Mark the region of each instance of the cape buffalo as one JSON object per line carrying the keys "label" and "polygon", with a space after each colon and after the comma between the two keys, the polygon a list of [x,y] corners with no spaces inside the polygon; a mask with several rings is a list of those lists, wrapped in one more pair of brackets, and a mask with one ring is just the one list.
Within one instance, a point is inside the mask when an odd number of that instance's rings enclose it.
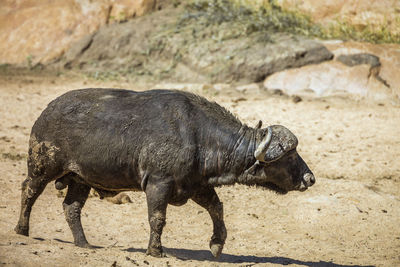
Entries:
{"label": "cape buffalo", "polygon": [[28,235],[30,213],[33,204],[49,182],[54,181],[57,189],[68,188],[63,205],[65,216],[74,238],[75,245],[82,247],[91,247],[87,241],[82,228],[80,215],[91,188],[95,189],[101,196],[114,195],[121,191],[143,190],[146,195],[150,228],[150,238],[147,254],[158,257],[162,256],[161,236],[165,222],[167,204],[184,205],[190,198],[208,211],[213,222],[213,233],[210,243],[211,252],[216,258],[221,254],[227,235],[223,219],[223,206],[214,190],[214,186],[231,185],[237,183],[265,187],[283,193],[292,190],[305,190],[315,182],[314,176],[296,150],[298,140],[287,128],[277,125],[261,128],[261,123],[255,128],[248,127],[224,108],[201,97],[187,92],[168,90],[154,90],[142,92],[114,89],[82,89],[68,92],[52,101],[36,121],[32,129],[29,143],[28,174],[22,185],[21,208],[20,218],[15,230],[19,234]]}

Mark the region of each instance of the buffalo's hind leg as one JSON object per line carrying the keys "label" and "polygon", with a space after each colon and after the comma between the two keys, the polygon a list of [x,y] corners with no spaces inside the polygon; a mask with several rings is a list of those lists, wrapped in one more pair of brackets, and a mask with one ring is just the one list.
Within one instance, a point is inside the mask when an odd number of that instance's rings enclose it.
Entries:
{"label": "buffalo's hind leg", "polygon": [[148,208],[148,218],[150,226],[150,238],[148,248],[146,254],[155,257],[164,257],[165,255],[163,252],[161,242],[161,237],[163,229],[166,223],[166,211],[168,204],[169,198],[171,194],[172,188],[170,183],[166,180],[158,179],[155,177],[150,177],[147,185],[145,190]]}
{"label": "buffalo's hind leg", "polygon": [[90,191],[90,187],[84,184],[78,183],[71,179],[68,184],[67,194],[64,200],[63,205],[66,220],[70,228],[74,238],[74,244],[79,247],[94,248],[87,241],[82,227],[81,220],[81,211],[88,197]]}
{"label": "buffalo's hind leg", "polygon": [[43,191],[48,183],[52,180],[44,177],[45,176],[32,178],[33,177],[29,176],[22,182],[21,195],[21,208],[19,220],[17,225],[14,230],[18,234],[29,236],[29,226],[30,214],[33,206],[36,200]]}
{"label": "buffalo's hind leg", "polygon": [[62,166],[62,162],[55,160],[57,156],[55,152],[60,151],[49,142],[38,142],[34,134],[32,132],[30,139],[27,163],[28,167],[28,177],[23,181],[21,191],[21,208],[19,220],[17,225],[15,228],[16,233],[19,234],[28,236],[29,232],[29,223],[32,207],[39,196],[43,191],[48,183],[56,179],[62,175],[63,171]]}
{"label": "buffalo's hind leg", "polygon": [[225,225],[223,219],[223,205],[220,201],[213,187],[208,187],[201,190],[195,194],[191,199],[207,210],[213,222],[213,234],[210,241],[210,249],[214,257],[218,258],[222,251],[227,235]]}

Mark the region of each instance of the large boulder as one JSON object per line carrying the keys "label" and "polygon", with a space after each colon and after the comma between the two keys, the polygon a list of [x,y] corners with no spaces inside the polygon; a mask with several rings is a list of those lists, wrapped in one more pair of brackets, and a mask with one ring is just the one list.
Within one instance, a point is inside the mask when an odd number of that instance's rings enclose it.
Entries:
{"label": "large boulder", "polygon": [[243,83],[262,82],[266,76],[284,69],[319,63],[331,59],[334,55],[320,42],[289,34],[279,33],[268,34],[268,41],[259,40],[266,35],[255,33],[235,38],[235,30],[227,22],[220,25],[211,25],[206,28],[193,26],[191,30],[179,28],[176,23],[177,10],[170,9],[160,11],[125,23],[109,25],[101,28],[94,36],[76,43],[56,65],[60,67],[77,68],[90,72],[101,72],[105,70],[128,76],[142,77],[151,76],[151,80],[167,79],[180,82],[201,83],[239,82]]}
{"label": "large boulder", "polygon": [[0,63],[33,65],[37,63],[45,63],[63,54],[70,44],[88,34],[95,31],[101,26],[107,23],[109,9],[109,5],[107,0],[92,1],[86,0],[79,1],[69,0],[62,1],[42,0],[28,0],[24,1],[6,1],[2,6],[2,14],[0,17]]}
{"label": "large boulder", "polygon": [[120,21],[130,17],[142,15],[154,9],[156,0],[121,1],[111,0],[65,0],[61,1],[43,0],[26,0],[22,1],[12,0],[2,0],[0,6],[0,64],[8,63],[27,66],[31,66],[40,63],[45,64],[59,57],[75,43],[82,38],[95,32],[102,26],[113,20]]}
{"label": "large boulder", "polygon": [[182,56],[182,62],[189,68],[198,72],[207,77],[209,82],[239,82],[243,83],[262,82],[269,75],[290,68],[294,68],[311,64],[314,64],[329,60],[333,57],[332,53],[321,43],[316,41],[288,34],[271,34],[272,42],[257,42],[257,36],[248,36],[237,39],[233,39],[221,41],[216,41],[212,39],[203,39],[193,40],[187,51],[181,52],[179,44],[186,41],[180,39],[181,35],[176,38],[171,38],[167,47]]}
{"label": "large boulder", "polygon": [[340,55],[349,55],[353,54],[366,53],[374,55],[378,57],[381,65],[377,70],[380,71],[374,76],[377,77],[381,84],[385,85],[387,87],[387,91],[390,95],[400,99],[400,77],[399,73],[400,67],[400,44],[375,44],[356,42],[325,42],[326,47],[336,56],[334,57],[339,59]]}
{"label": "large boulder", "polygon": [[295,94],[310,93],[320,96],[325,96],[343,94],[351,94],[363,98],[368,98],[379,101],[388,100],[395,103],[399,103],[400,97],[400,78],[398,74],[400,67],[400,45],[379,45],[351,42],[326,42],[325,44],[335,56],[334,60],[315,65],[310,65],[298,68],[283,71],[272,75],[266,78],[264,82],[264,86],[269,89],[280,89],[289,94]]}

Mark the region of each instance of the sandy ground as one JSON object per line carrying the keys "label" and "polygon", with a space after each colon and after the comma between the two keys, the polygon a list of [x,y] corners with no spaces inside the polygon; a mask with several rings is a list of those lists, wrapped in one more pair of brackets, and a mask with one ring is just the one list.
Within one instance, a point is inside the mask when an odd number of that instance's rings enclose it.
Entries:
{"label": "sandy ground", "polygon": [[314,100],[304,98],[301,102],[295,103],[288,97],[264,93],[241,93],[234,90],[219,92],[212,90],[203,90],[202,94],[228,108],[244,122],[254,126],[260,118],[267,124],[283,124],[292,130],[299,138],[299,151],[317,177],[317,183],[305,192],[291,192],[286,195],[278,195],[273,192],[239,185],[216,189],[224,205],[228,237],[222,256],[215,261],[207,248],[212,231],[212,224],[207,212],[191,201],[181,207],[168,206],[167,223],[163,236],[163,244],[168,256],[159,260],[145,255],[149,233],[145,197],[143,192],[128,193],[134,203],[118,205],[93,197],[89,199],[83,211],[82,220],[89,242],[102,248],[92,250],[75,247],[72,243],[72,235],[64,218],[62,207],[62,198],[58,197],[53,184],[49,185],[34,206],[31,218],[30,237],[16,235],[13,230],[18,218],[20,199],[20,185],[26,174],[27,146],[31,125],[50,100],[71,89],[90,87],[117,87],[143,90],[152,87],[121,81],[95,81],[78,75],[66,76],[19,74],[7,75],[1,74],[0,79],[0,264],[15,266],[222,266],[230,265],[249,266],[289,265],[298,266],[400,266],[400,108],[381,103],[358,102],[338,97]]}

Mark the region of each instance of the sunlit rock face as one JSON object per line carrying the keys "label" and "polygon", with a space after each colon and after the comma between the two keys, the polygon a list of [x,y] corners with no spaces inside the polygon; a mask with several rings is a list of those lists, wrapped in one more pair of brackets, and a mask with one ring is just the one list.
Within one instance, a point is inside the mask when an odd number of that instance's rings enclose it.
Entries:
{"label": "sunlit rock face", "polygon": [[[396,44],[385,44],[377,45],[368,43],[350,42],[329,42],[324,44],[335,56],[336,59],[341,55],[347,55],[363,53],[368,53],[378,57],[381,65],[377,70],[379,73],[372,72],[371,78],[378,77],[379,83],[375,88],[384,85],[386,86],[385,91],[389,93],[389,96],[393,96],[400,100],[400,77],[399,73],[400,67],[400,45]],[[371,90],[372,95],[375,94]]]}
{"label": "sunlit rock face", "polygon": [[42,0],[26,0],[22,1],[10,0],[3,0],[0,6],[0,64],[6,63],[26,66],[30,66],[40,63],[45,64],[58,57],[70,48],[72,44],[76,42],[85,36],[93,33],[99,29],[103,25],[116,21],[122,21],[135,16],[140,16],[152,11],[155,7],[155,0],[124,1],[108,0],[98,0],[94,1],[86,0],[66,0],[62,1]]}
{"label": "sunlit rock face", "polygon": [[5,63],[29,65],[39,63],[45,63],[61,55],[72,43],[85,35],[95,31],[107,22],[108,14],[108,0],[90,1],[76,1],[70,0],[62,1],[40,0],[28,0],[26,1],[6,1],[5,5],[1,7],[2,11],[2,16],[0,16],[0,63]]}
{"label": "sunlit rock face", "polygon": [[266,78],[264,82],[264,86],[269,89],[280,89],[289,94],[294,94],[311,93],[318,96],[340,95],[344,93],[375,100],[382,100],[389,99],[399,103],[400,95],[400,78],[397,73],[400,68],[400,45],[379,45],[351,42],[328,42],[324,44],[336,57],[332,60],[315,65],[310,65],[299,68],[291,69],[276,73]]}

